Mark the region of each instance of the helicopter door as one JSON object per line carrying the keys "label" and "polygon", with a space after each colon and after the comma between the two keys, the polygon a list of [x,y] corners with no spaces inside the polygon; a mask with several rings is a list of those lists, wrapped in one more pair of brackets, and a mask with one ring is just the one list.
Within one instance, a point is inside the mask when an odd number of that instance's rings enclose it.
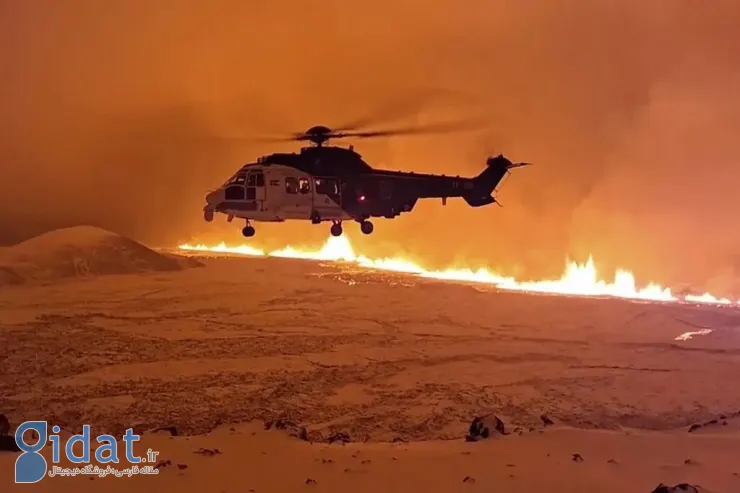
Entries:
{"label": "helicopter door", "polygon": [[266,197],[265,188],[265,182],[263,173],[260,171],[253,171],[248,174],[246,188],[246,199],[249,200],[264,201]]}
{"label": "helicopter door", "polygon": [[333,219],[340,218],[342,214],[342,208],[341,183],[337,178],[329,177],[318,177],[314,179],[314,208],[317,213],[324,218],[329,219]]}
{"label": "helicopter door", "polygon": [[265,178],[263,172],[255,172],[255,188],[256,200],[261,201],[266,200],[266,193]]}
{"label": "helicopter door", "polygon": [[315,190],[318,195],[323,195],[336,205],[341,207],[342,200],[339,180],[331,177],[320,177],[315,180]]}

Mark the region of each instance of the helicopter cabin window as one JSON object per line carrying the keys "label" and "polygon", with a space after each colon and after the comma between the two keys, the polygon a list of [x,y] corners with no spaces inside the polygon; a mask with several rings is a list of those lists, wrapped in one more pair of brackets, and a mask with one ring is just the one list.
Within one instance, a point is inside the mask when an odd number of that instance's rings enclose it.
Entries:
{"label": "helicopter cabin window", "polygon": [[290,194],[297,194],[299,191],[299,184],[298,179],[297,179],[293,177],[287,177],[285,180],[286,192]]}
{"label": "helicopter cabin window", "polygon": [[257,175],[256,173],[256,186],[259,187],[264,187],[265,185],[264,175],[262,173],[258,173]]}
{"label": "helicopter cabin window", "polygon": [[338,185],[336,181],[332,179],[315,179],[315,187],[316,193],[327,195],[337,195],[339,192]]}
{"label": "helicopter cabin window", "polygon": [[305,194],[310,193],[310,183],[308,179],[302,178],[300,179],[299,180],[299,186],[300,192],[301,194]]}

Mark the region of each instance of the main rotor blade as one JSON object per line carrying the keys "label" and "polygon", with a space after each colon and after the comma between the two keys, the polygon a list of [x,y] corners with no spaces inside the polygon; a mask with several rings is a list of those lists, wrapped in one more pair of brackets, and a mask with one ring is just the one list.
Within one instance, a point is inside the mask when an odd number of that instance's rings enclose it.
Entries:
{"label": "main rotor blade", "polygon": [[330,137],[337,138],[351,137],[364,138],[403,135],[417,135],[428,134],[451,133],[460,131],[471,130],[482,128],[483,122],[454,122],[456,123],[435,124],[384,130],[361,132],[335,132]]}
{"label": "main rotor blade", "polygon": [[433,87],[416,87],[407,91],[402,95],[386,103],[376,110],[363,116],[341,125],[333,126],[332,131],[337,132],[362,131],[363,128],[385,124],[406,118],[414,118],[426,107],[434,101],[448,99],[459,100],[466,98],[448,89]]}
{"label": "main rotor blade", "polygon": [[407,97],[400,101],[388,104],[377,110],[358,118],[344,124],[333,127],[333,132],[340,132],[359,131],[363,128],[405,118],[414,117],[422,108],[424,104],[420,97]]}

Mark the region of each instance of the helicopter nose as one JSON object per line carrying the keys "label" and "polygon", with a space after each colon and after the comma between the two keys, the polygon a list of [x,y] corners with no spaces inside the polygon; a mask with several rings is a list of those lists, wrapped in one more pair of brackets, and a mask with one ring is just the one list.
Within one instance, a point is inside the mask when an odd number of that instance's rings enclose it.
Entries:
{"label": "helicopter nose", "polygon": [[214,206],[221,202],[221,196],[222,194],[220,190],[216,190],[211,192],[210,192],[206,195],[205,199],[208,205],[210,206]]}
{"label": "helicopter nose", "polygon": [[223,194],[222,190],[216,190],[208,193],[205,197],[207,204],[203,209],[204,218],[207,222],[211,222],[214,218],[214,214],[217,209],[218,205],[223,201]]}

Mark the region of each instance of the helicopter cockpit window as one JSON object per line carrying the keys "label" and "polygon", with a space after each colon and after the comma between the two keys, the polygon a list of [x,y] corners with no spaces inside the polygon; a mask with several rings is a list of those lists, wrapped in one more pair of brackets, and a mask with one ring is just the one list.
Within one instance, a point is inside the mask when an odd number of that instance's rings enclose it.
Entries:
{"label": "helicopter cockpit window", "polygon": [[292,194],[297,194],[299,191],[299,184],[298,179],[297,179],[293,177],[287,177],[285,181],[286,191],[287,193]]}
{"label": "helicopter cockpit window", "polygon": [[246,174],[244,173],[238,173],[232,177],[226,184],[227,185],[244,185],[246,178]]}
{"label": "helicopter cockpit window", "polygon": [[302,194],[306,194],[310,192],[310,183],[308,179],[302,178],[299,181],[299,185],[300,193]]}

